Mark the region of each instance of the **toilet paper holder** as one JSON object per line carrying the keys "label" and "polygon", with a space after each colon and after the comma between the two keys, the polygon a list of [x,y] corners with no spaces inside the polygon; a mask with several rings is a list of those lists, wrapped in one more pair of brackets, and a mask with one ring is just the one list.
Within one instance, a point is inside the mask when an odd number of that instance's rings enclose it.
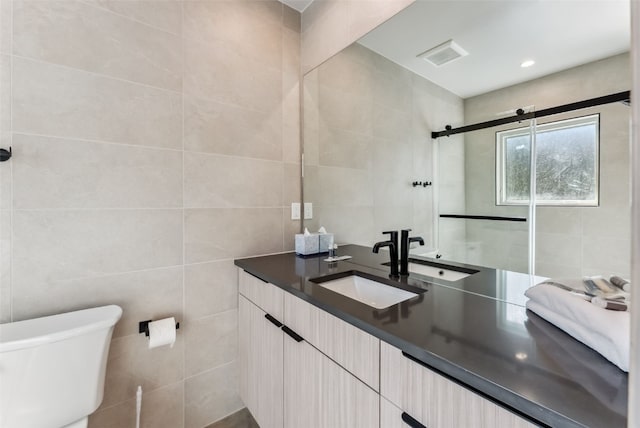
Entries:
{"label": "toilet paper holder", "polygon": [[[140,334],[144,333],[146,337],[149,337],[149,323],[153,321],[154,320],[147,320],[145,321],[140,321],[139,324],[139,334]],[[181,323],[177,322],[176,325],[176,329],[179,329]]]}

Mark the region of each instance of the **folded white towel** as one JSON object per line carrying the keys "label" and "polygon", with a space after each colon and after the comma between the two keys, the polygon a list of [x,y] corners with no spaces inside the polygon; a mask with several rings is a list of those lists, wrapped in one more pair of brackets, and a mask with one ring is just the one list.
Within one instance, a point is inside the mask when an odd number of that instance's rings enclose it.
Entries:
{"label": "folded white towel", "polygon": [[564,290],[549,284],[541,283],[527,290],[525,294],[530,300],[526,304],[527,308],[591,348],[595,350],[621,369],[628,372],[629,364],[630,334],[630,313],[623,311],[614,311],[600,308],[593,304]]}

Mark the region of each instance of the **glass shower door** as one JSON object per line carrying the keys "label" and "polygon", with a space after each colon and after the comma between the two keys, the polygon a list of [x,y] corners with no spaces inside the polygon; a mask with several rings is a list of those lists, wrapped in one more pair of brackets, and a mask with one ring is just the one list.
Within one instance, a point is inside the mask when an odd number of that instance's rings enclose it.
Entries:
{"label": "glass shower door", "polygon": [[[530,272],[530,234],[531,220],[529,178],[531,174],[532,125],[529,120],[435,139],[434,158],[437,164],[437,179],[435,196],[437,209],[438,252],[442,259],[524,273]],[[485,117],[472,121],[476,123],[489,119]]]}

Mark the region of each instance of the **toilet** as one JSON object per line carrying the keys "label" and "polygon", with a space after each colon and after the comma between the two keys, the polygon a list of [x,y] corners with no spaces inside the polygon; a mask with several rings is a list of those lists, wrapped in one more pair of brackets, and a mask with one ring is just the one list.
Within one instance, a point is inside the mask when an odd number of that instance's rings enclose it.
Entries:
{"label": "toilet", "polygon": [[115,325],[122,315],[120,306],[110,305],[0,325],[0,428],[83,428],[87,426],[88,416],[96,410],[102,401],[106,366],[111,336]]}

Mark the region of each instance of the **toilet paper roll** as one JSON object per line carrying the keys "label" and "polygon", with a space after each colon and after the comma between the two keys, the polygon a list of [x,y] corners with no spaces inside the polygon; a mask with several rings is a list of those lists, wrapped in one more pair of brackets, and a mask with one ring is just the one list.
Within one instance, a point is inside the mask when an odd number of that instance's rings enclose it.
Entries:
{"label": "toilet paper roll", "polygon": [[149,349],[158,347],[168,345],[172,348],[174,346],[176,338],[176,322],[174,317],[173,317],[155,321],[149,322]]}

